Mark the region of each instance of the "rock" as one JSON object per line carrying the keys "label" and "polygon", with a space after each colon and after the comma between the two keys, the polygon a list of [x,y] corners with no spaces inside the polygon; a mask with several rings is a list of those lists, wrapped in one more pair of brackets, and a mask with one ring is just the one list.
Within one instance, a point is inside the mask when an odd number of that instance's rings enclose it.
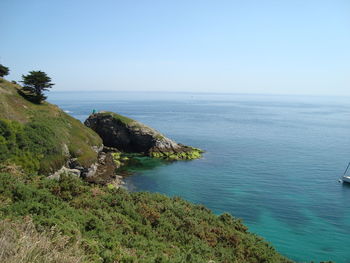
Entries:
{"label": "rock", "polygon": [[113,159],[113,157],[111,153],[100,152],[98,160],[98,163],[94,165],[96,166],[90,167],[91,170],[86,174],[85,180],[92,183],[100,184],[105,185],[115,181],[116,177],[115,171],[117,167]]}
{"label": "rock", "polygon": [[85,172],[85,177],[88,178],[94,177],[97,171],[98,166],[96,162],[95,164],[93,164],[88,168],[86,174]]}
{"label": "rock", "polygon": [[[98,158],[97,162],[92,164],[87,168],[82,167],[76,158],[71,158],[67,163],[68,168],[65,167],[65,171],[78,171],[80,176],[87,181],[93,183],[100,184],[104,185],[109,183],[114,180],[115,180],[116,176],[115,171],[117,167],[115,163],[113,158],[112,153],[107,153],[101,150],[98,154]],[[61,170],[52,175],[51,178],[59,179],[59,176],[57,176],[63,168]]]}
{"label": "rock", "polygon": [[111,152],[116,153],[114,152],[118,152],[120,151],[116,148],[104,146],[103,148],[103,152],[107,152],[105,153]]}
{"label": "rock", "polygon": [[71,169],[64,166],[59,170],[57,171],[53,174],[47,177],[50,179],[52,179],[59,180],[61,175],[63,174],[68,175],[77,176],[75,177],[80,177],[81,175],[81,171],[77,169]]}
{"label": "rock", "polygon": [[196,159],[201,157],[202,150],[188,146],[183,145],[175,142],[154,129],[134,120],[118,114],[110,112],[98,112],[100,113],[93,114],[85,121],[85,125],[95,131],[102,139],[105,146],[108,147],[116,148],[121,151],[129,153],[141,153],[152,157],[173,160],[183,160]]}
{"label": "rock", "polygon": [[100,146],[92,146],[92,149],[97,153],[98,153],[104,150],[104,146],[102,145]]}
{"label": "rock", "polygon": [[63,144],[62,148],[62,152],[63,154],[66,158],[71,156],[70,155],[69,149],[67,145],[68,144]]}

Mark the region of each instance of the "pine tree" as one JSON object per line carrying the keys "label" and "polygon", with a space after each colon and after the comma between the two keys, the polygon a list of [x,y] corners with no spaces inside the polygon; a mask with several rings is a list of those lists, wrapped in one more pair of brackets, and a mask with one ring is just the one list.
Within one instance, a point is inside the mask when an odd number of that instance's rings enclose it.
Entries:
{"label": "pine tree", "polygon": [[0,77],[3,77],[9,74],[9,68],[5,66],[4,67],[1,63],[0,65]]}
{"label": "pine tree", "polygon": [[47,76],[48,75],[44,72],[40,71],[30,71],[28,75],[22,75],[22,81],[21,81],[24,85],[22,90],[23,94],[27,97],[32,101],[38,103],[40,103],[47,98],[44,94],[44,91],[48,91],[54,84],[55,83],[51,83],[51,78]]}

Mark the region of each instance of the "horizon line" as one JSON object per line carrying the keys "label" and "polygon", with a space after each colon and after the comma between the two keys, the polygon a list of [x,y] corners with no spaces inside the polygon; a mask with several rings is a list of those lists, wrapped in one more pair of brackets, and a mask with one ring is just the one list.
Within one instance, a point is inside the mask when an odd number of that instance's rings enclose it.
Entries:
{"label": "horizon line", "polygon": [[248,93],[240,92],[221,92],[199,91],[167,91],[147,90],[149,91],[143,90],[53,90],[49,92],[68,92],[72,93],[77,92],[101,92],[105,93],[106,92],[121,92],[136,93],[140,92],[147,93],[170,93],[193,94],[214,95],[249,95],[270,96],[295,96],[316,97],[349,97],[350,99],[350,93],[349,95],[339,94],[322,94],[314,95],[316,94],[285,93],[257,93],[251,92],[253,93],[246,92]]}

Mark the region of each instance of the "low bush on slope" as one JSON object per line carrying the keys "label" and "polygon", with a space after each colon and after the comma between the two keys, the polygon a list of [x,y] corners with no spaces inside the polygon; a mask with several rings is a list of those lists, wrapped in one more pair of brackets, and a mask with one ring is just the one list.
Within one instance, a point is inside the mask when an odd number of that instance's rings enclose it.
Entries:
{"label": "low bush on slope", "polygon": [[36,176],[27,177],[18,175],[0,174],[0,219],[31,217],[38,231],[46,231],[53,227],[69,238],[73,245],[80,236],[80,248],[84,253],[85,262],[225,262],[229,263],[238,262],[290,262],[281,256],[267,243],[257,236],[248,232],[246,227],[238,220],[227,214],[217,216],[203,206],[189,203],[180,198],[169,198],[160,194],[142,193],[130,193],[122,189],[110,189],[87,184],[76,178],[63,176],[60,181],[49,180]]}

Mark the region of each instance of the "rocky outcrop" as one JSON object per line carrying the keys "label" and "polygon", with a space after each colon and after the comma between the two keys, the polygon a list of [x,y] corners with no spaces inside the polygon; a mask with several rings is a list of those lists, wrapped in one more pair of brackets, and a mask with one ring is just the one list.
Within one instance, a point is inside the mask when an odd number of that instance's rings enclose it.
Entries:
{"label": "rocky outcrop", "polygon": [[200,158],[202,151],[199,149],[179,144],[168,138],[159,132],[137,121],[115,113],[109,112],[98,112],[100,113],[92,114],[85,122],[85,126],[92,128],[102,139],[105,146],[116,148],[122,152],[133,153],[141,153],[152,157],[173,160],[187,160]]}
{"label": "rocky outcrop", "polygon": [[73,176],[80,177],[81,173],[81,171],[77,169],[72,169],[65,167],[67,166],[61,166],[63,167],[48,177],[50,179],[59,180],[62,174],[63,175],[69,175]]}
{"label": "rocky outcrop", "polygon": [[116,179],[116,175],[115,171],[117,167],[114,161],[112,154],[110,153],[101,152],[99,155],[98,161],[95,165],[94,170],[89,173],[87,173],[85,177],[86,181],[93,183],[102,184],[106,184],[110,183]]}
{"label": "rocky outcrop", "polygon": [[100,151],[98,157],[98,161],[90,166],[91,167],[86,168],[82,166],[77,162],[77,158],[70,158],[66,165],[62,166],[62,168],[57,171],[49,176],[48,178],[51,179],[59,180],[62,174],[72,176],[80,177],[91,183],[93,183],[105,185],[115,181],[118,179],[115,171],[118,167],[115,162],[112,153],[108,152]]}

